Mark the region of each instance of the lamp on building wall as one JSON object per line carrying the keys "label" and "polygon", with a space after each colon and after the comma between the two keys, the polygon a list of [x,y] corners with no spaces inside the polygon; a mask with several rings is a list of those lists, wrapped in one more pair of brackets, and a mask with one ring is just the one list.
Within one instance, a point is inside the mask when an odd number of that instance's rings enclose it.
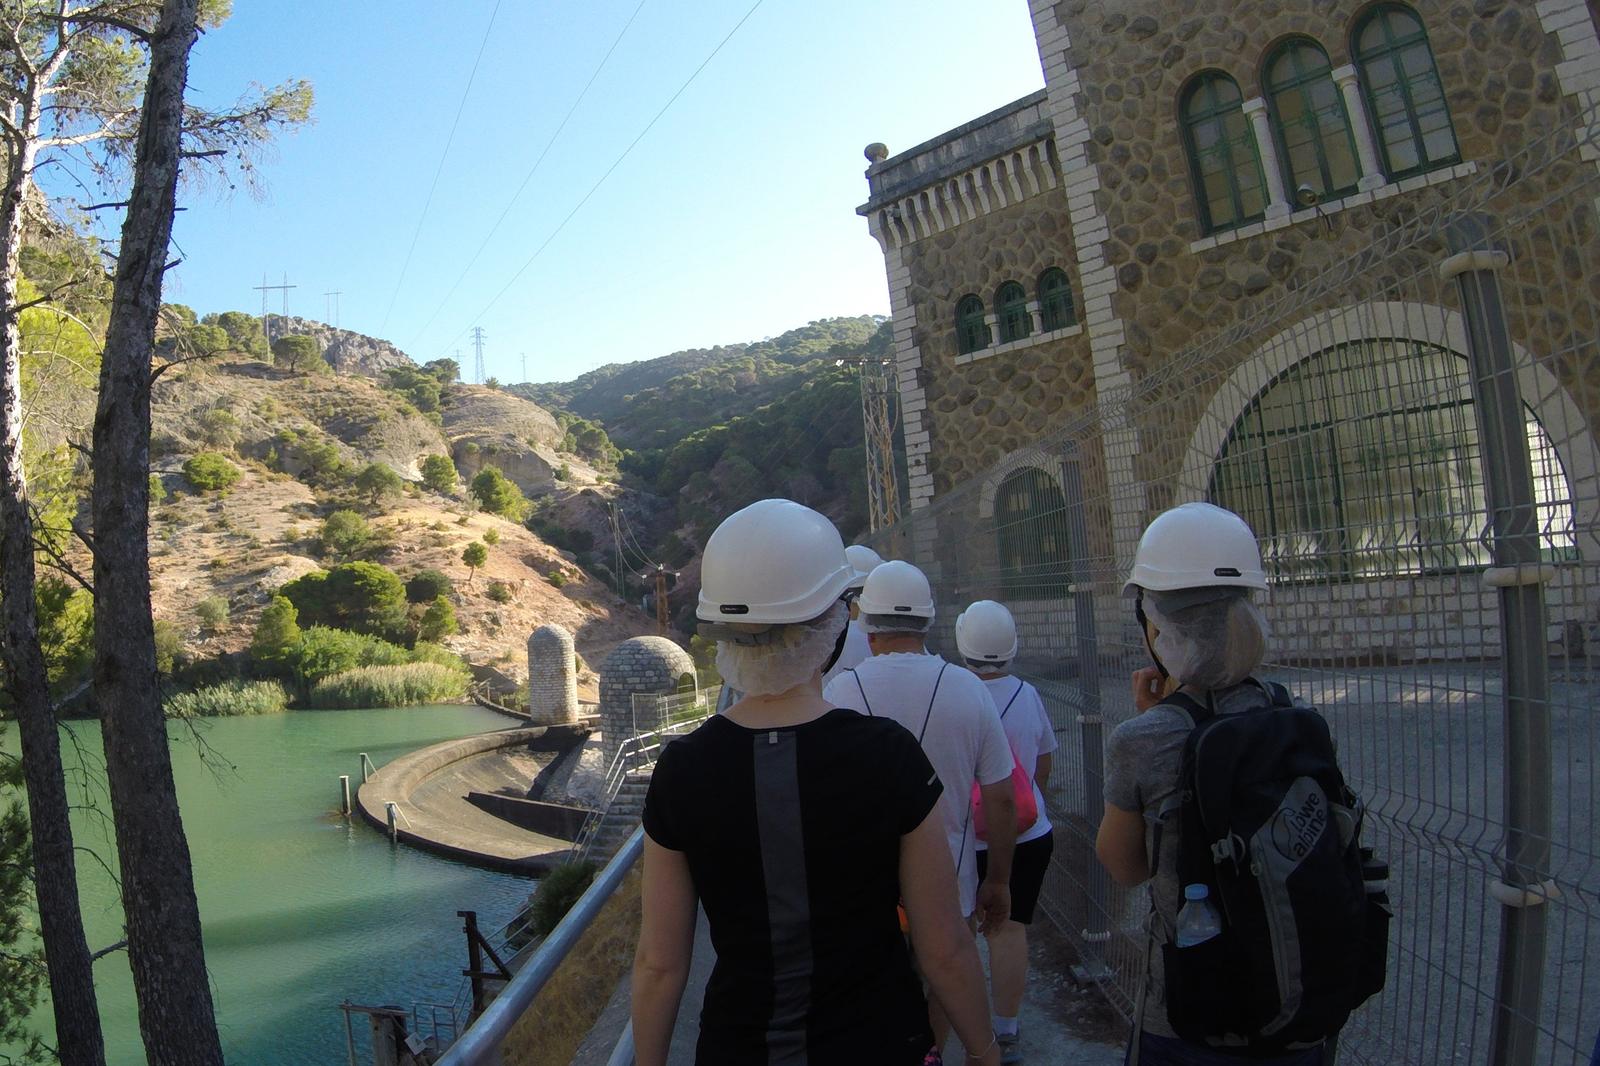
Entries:
{"label": "lamp on building wall", "polygon": [[1323,221],[1327,232],[1331,234],[1333,230],[1331,219],[1321,208],[1321,195],[1315,188],[1308,184],[1300,184],[1296,190],[1296,201],[1301,209],[1315,209],[1319,218]]}

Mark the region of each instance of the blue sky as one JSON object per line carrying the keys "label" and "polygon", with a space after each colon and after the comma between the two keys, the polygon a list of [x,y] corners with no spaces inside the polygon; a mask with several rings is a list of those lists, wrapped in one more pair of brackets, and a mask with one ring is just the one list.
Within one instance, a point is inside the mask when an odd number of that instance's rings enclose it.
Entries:
{"label": "blue sky", "polygon": [[[1024,0],[766,0],[540,256],[533,253],[741,17],[754,0],[502,1],[404,278],[401,269],[496,0],[419,3],[399,0],[236,0],[233,18],[197,45],[190,82],[193,102],[223,107],[251,84],[309,78],[317,96],[314,125],[283,138],[261,167],[265,197],[207,187],[187,191],[174,233],[185,262],[169,276],[167,299],[205,311],[259,310],[262,275],[291,282],[290,313],[327,318],[326,291],[341,289],[339,324],[391,340],[421,361],[460,351],[470,369],[470,328],[482,325],[489,374],[518,381],[525,352],[528,380],[562,380],[607,362],[645,358],[688,347],[760,338],[823,316],[888,312],[881,253],[852,209],[866,198],[862,147],[880,139],[896,152],[1040,87],[1042,79]],[[475,265],[468,263],[635,8],[638,14],[602,74]]]}

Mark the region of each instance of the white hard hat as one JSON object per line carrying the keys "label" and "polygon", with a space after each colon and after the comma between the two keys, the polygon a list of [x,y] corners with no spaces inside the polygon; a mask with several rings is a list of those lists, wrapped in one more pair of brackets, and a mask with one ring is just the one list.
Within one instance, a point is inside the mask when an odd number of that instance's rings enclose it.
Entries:
{"label": "white hard hat", "polygon": [[1161,513],[1147,526],[1140,540],[1131,573],[1123,588],[1124,595],[1136,587],[1155,592],[1224,586],[1266,590],[1267,582],[1256,539],[1248,524],[1237,514],[1208,503],[1191,501]]}
{"label": "white hard hat", "polygon": [[846,590],[855,572],[845,558],[843,541],[834,525],[824,515],[791,500],[769,499],[754,503],[726,518],[708,540],[704,548],[697,615],[702,621],[756,625],[779,625],[810,621],[822,615]]}
{"label": "white hard hat", "polygon": [[1006,607],[996,601],[982,600],[972,604],[957,618],[955,628],[957,647],[962,657],[971,662],[1006,663],[1015,658],[1018,648],[1016,628],[1012,616]]}
{"label": "white hard hat", "polygon": [[933,619],[935,609],[930,585],[926,577],[916,566],[902,561],[884,562],[874,569],[866,580],[857,603],[862,615],[900,616]]}
{"label": "white hard hat", "polygon": [[860,589],[873,569],[882,564],[884,560],[876,551],[866,545],[854,544],[845,548],[845,555],[855,572],[854,578],[851,583],[850,588]]}

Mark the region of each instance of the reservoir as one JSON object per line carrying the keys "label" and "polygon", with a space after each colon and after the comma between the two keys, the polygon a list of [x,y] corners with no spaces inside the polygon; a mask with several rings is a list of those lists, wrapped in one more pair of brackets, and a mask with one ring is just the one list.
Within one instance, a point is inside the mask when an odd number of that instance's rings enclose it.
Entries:
{"label": "reservoir", "polygon": [[[471,867],[390,843],[355,814],[348,821],[338,814],[338,775],[349,774],[353,791],[361,782],[359,753],[365,751],[379,767],[394,757],[438,741],[507,728],[510,720],[475,706],[445,706],[382,710],[318,711],[169,723],[175,777],[191,852],[221,1039],[230,1066],[328,1066],[346,1061],[342,1000],[368,1005],[453,1001],[467,956],[457,910],[475,909],[486,932],[503,926],[532,891],[531,879]],[[116,869],[98,721],[63,725],[62,745],[73,803],[99,809],[73,812],[86,924],[91,950],[122,939],[122,908],[112,876],[85,848]],[[109,1061],[114,1066],[144,1065],[126,953],[118,951],[94,964]],[[51,1010],[43,1002],[37,1019],[43,1032],[51,1030]],[[8,723],[3,744],[16,751],[16,726]]]}

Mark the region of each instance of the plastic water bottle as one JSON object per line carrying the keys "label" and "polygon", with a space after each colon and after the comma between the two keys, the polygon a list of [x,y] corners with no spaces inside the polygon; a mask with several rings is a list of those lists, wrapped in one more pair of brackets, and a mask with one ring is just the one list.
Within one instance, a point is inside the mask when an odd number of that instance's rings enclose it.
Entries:
{"label": "plastic water bottle", "polygon": [[1220,915],[1210,900],[1208,887],[1203,884],[1191,884],[1184,887],[1185,902],[1177,915],[1175,943],[1178,948],[1191,947],[1205,942],[1219,935],[1221,931]]}

